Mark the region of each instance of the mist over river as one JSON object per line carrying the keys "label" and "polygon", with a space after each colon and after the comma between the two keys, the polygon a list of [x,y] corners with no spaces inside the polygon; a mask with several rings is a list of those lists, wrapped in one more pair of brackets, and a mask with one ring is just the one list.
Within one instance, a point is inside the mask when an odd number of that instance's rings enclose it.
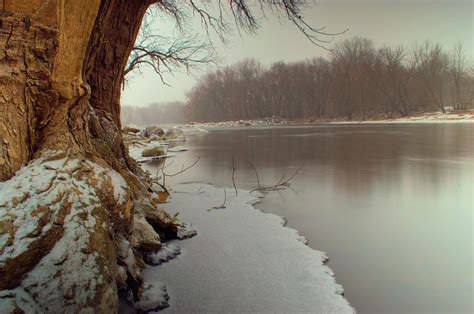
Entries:
{"label": "mist over river", "polygon": [[[301,174],[292,181],[289,189],[269,193],[258,207],[267,212],[278,214],[288,219],[288,226],[296,229],[307,238],[311,247],[327,252],[338,283],[344,287],[346,297],[359,313],[407,313],[422,312],[469,313],[473,311],[473,258],[474,124],[444,123],[434,124],[341,125],[208,129],[209,133],[200,132],[187,135],[186,152],[177,153],[175,157],[167,160],[172,165],[165,171],[171,173],[180,169],[182,164],[189,165],[200,155],[199,164],[184,173],[167,179],[167,185],[180,182],[195,181],[209,182],[221,187],[228,186],[227,193],[232,193],[232,157],[235,161],[235,182],[240,189],[254,189],[257,185],[256,177],[248,163],[249,159],[257,169],[262,185],[273,185],[285,172],[288,176],[298,167],[303,166]],[[152,163],[144,165],[154,176],[157,168]]]}

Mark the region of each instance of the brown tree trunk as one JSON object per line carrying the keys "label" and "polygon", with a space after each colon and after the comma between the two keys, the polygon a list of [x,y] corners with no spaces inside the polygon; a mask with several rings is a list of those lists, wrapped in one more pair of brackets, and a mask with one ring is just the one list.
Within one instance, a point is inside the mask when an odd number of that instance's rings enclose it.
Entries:
{"label": "brown tree trunk", "polygon": [[98,15],[89,42],[86,59],[84,63],[83,74],[91,89],[91,104],[95,118],[95,123],[91,123],[93,136],[95,137],[97,146],[102,153],[111,154],[120,159],[124,159],[132,170],[136,170],[136,166],[131,166],[123,145],[121,136],[120,107],[120,98],[124,67],[132,48],[145,12],[149,4],[142,0],[105,0],[101,2]]}
{"label": "brown tree trunk", "polygon": [[3,109],[0,118],[0,181],[0,237],[0,307],[6,311],[75,312],[91,309],[102,312],[115,312],[118,307],[117,288],[129,289],[136,300],[140,298],[142,287],[140,272],[144,265],[142,255],[159,250],[162,236],[177,236],[177,223],[164,212],[157,210],[151,182],[129,156],[122,140],[120,121],[120,88],[124,67],[149,2],[141,0],[32,0],[28,1],[2,0],[0,8],[0,84],[0,105]]}

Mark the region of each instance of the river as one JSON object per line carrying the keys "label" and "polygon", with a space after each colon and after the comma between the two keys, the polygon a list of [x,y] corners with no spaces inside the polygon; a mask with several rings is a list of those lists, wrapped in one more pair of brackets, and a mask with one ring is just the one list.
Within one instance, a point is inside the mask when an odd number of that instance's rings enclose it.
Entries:
{"label": "river", "polygon": [[[169,174],[200,157],[198,164],[181,175],[167,178],[167,184],[189,181],[209,182],[219,186],[232,186],[232,159],[235,160],[235,182],[240,189],[251,189],[257,186],[255,174],[248,162],[255,164],[262,185],[273,185],[284,173],[288,176],[301,166],[300,174],[293,179],[288,189],[269,193],[258,208],[288,218],[288,226],[296,229],[306,237],[311,247],[327,252],[338,283],[344,287],[346,297],[359,313],[409,313],[420,312],[471,313],[473,309],[473,260],[474,124],[438,124],[337,125],[215,129],[208,132],[189,135],[185,146],[189,149],[166,161],[172,165],[166,170]],[[149,164],[145,167],[156,174],[156,167]],[[226,193],[234,193],[231,187]]]}

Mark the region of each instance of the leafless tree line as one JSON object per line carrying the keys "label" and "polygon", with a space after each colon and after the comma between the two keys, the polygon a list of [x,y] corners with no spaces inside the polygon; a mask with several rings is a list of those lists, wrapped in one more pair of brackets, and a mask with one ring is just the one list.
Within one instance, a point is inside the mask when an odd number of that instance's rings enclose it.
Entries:
{"label": "leafless tree line", "polygon": [[276,62],[267,68],[256,60],[248,59],[238,63],[204,75],[189,93],[185,114],[189,120],[200,121],[214,121],[261,118],[275,116],[292,119],[315,117],[344,117],[348,119],[365,119],[375,115],[396,116],[405,116],[415,113],[432,110],[444,110],[447,105],[459,110],[473,107],[474,85],[473,71],[460,42],[451,51],[445,51],[441,45],[427,41],[421,44],[415,44],[409,48],[402,46],[384,46],[377,48],[370,39],[355,37],[337,43],[328,58],[319,58],[293,63]]}

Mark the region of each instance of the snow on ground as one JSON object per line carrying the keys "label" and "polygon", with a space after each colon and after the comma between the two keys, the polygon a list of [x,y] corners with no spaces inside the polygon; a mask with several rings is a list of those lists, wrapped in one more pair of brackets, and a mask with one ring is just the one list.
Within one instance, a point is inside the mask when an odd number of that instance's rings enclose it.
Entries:
{"label": "snow on ground", "polygon": [[226,208],[219,208],[223,201],[224,190],[207,184],[190,183],[175,186],[170,202],[164,208],[173,214],[179,212],[179,217],[184,221],[191,222],[199,234],[191,239],[176,242],[181,247],[180,254],[173,260],[158,267],[149,267],[144,272],[145,281],[159,287],[161,282],[166,284],[170,306],[163,311],[167,313],[187,313],[246,312],[285,313],[303,312],[318,313],[353,313],[354,310],[342,295],[343,291],[342,287],[336,283],[331,269],[323,263],[327,258],[325,253],[312,249],[303,243],[304,239],[295,230],[283,227],[284,221],[281,217],[256,210],[253,206],[259,200],[256,194],[251,194],[246,191],[239,190],[236,198],[233,190],[227,189]]}
{"label": "snow on ground", "polygon": [[443,112],[430,112],[428,113],[418,114],[413,116],[391,119],[374,120],[360,121],[338,121],[330,122],[330,124],[376,124],[399,123],[454,123],[452,122],[461,123],[474,123],[474,113],[472,112],[457,113],[453,112],[441,113]]}

